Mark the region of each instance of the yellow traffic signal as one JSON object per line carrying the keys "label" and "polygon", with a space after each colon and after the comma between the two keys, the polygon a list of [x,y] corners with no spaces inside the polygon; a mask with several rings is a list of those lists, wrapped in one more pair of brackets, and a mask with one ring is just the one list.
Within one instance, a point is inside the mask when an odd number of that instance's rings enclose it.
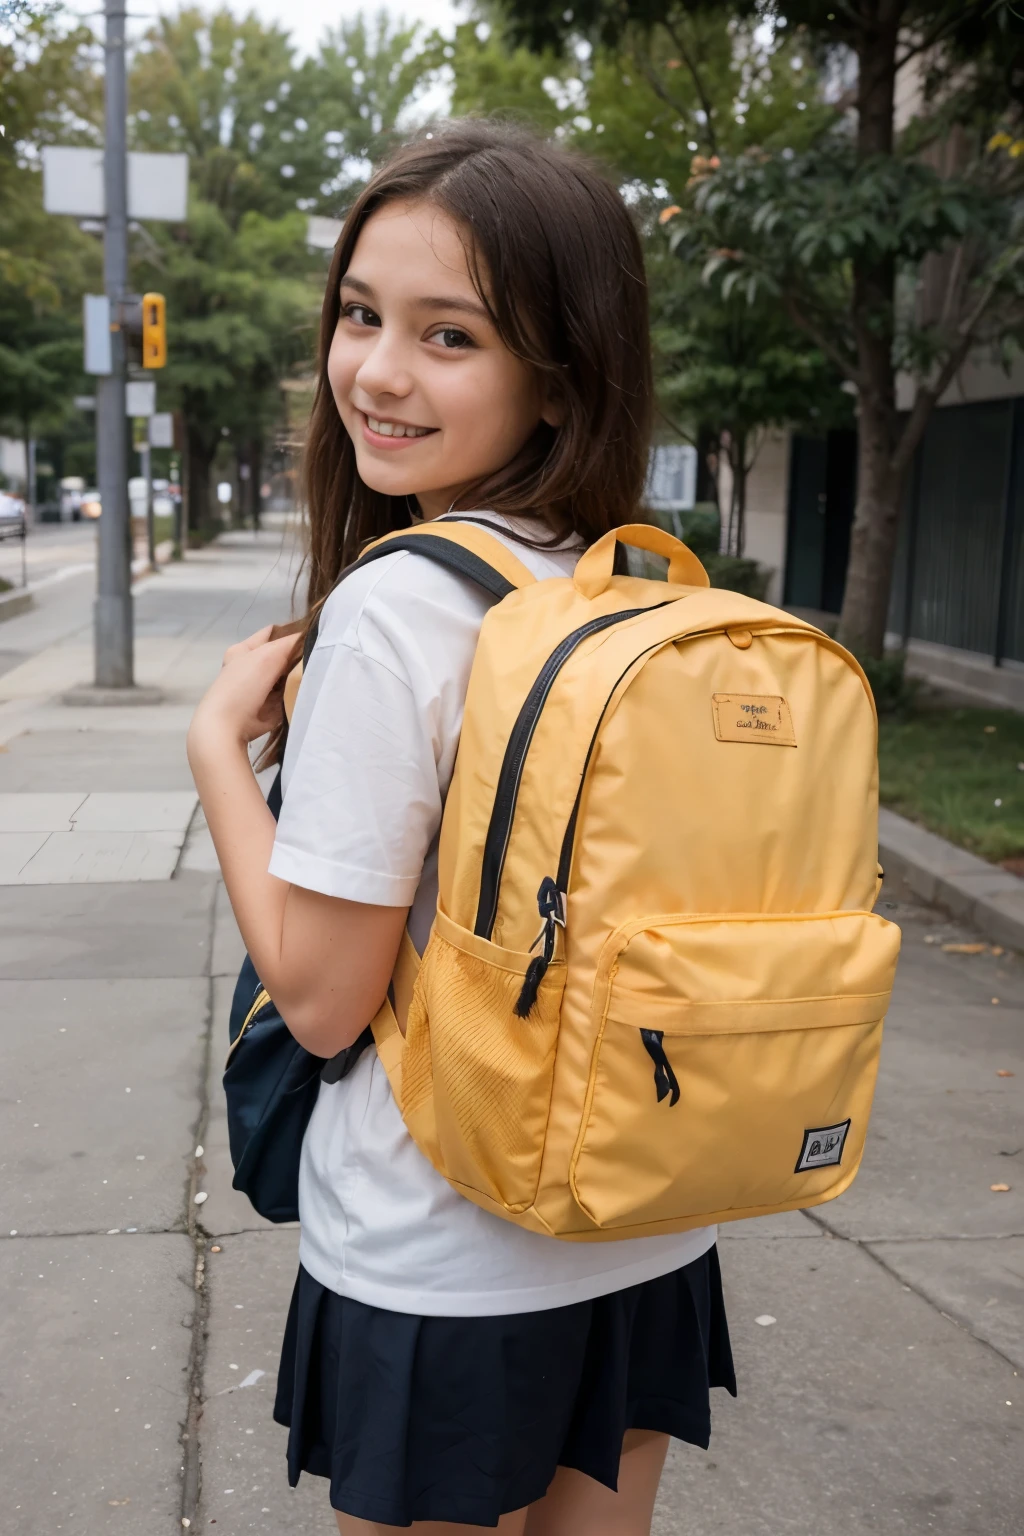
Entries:
{"label": "yellow traffic signal", "polygon": [[164,368],[167,358],[166,333],[166,305],[164,295],[157,293],[146,293],[142,299],[142,366],[146,369]]}

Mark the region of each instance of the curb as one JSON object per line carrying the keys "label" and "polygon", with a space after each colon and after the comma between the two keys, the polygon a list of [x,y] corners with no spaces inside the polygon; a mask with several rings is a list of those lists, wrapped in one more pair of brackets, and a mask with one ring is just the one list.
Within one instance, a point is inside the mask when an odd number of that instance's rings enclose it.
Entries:
{"label": "curb", "polygon": [[7,592],[0,593],[0,622],[17,616],[31,609],[34,605],[34,596],[31,588],[17,588]]}
{"label": "curb", "polygon": [[879,810],[879,859],[887,877],[901,879],[920,899],[972,924],[989,938],[1008,947],[1024,951],[1024,881],[962,849],[884,807]]}

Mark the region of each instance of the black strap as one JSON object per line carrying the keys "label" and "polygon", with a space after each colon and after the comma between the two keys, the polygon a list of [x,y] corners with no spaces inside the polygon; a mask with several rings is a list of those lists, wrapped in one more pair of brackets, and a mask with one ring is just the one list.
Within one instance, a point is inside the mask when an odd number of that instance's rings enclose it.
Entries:
{"label": "black strap", "polygon": [[[478,555],[447,539],[429,534],[410,533],[389,539],[369,550],[342,573],[339,583],[354,572],[374,561],[394,552],[405,550],[422,556],[473,581],[492,596],[500,600],[516,590],[515,585]],[[303,663],[307,663],[317,638],[319,622],[319,612],[311,623],[304,646]]]}

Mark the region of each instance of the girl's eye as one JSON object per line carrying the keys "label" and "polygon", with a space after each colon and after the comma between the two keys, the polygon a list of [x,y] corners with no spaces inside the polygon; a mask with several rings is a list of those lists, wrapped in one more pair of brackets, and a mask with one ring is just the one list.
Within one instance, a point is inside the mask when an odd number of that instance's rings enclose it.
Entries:
{"label": "girl's eye", "polygon": [[343,312],[345,316],[359,326],[381,327],[381,318],[364,304],[352,303],[344,306]]}
{"label": "girl's eye", "polygon": [[471,337],[464,331],[458,328],[450,326],[444,326],[431,337],[433,341],[438,342],[445,350],[457,350],[469,348],[474,345]]}

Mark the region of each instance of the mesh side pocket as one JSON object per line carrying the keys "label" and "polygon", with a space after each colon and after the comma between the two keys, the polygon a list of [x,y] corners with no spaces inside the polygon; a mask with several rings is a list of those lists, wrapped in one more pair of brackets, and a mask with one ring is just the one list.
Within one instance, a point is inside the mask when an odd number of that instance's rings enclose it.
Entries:
{"label": "mesh side pocket", "polygon": [[512,1211],[529,1207],[536,1192],[545,1136],[565,969],[563,961],[553,961],[540,985],[536,1003],[525,1020],[513,1012],[531,956],[505,950],[439,919],[422,960],[409,1015],[403,1066],[403,1114],[416,1141],[433,1159],[446,1177],[492,1197]]}

